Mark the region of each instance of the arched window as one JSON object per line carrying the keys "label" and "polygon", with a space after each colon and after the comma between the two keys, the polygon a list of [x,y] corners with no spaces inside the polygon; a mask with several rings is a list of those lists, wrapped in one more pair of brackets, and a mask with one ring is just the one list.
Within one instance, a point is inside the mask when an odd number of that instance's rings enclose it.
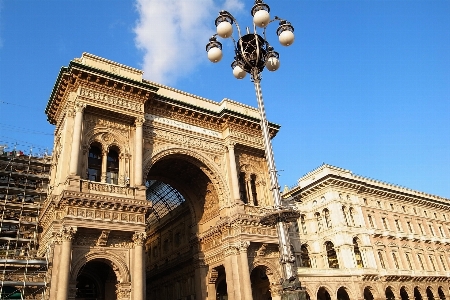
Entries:
{"label": "arched window", "polygon": [[323,212],[324,217],[326,226],[327,228],[331,228],[332,226],[331,220],[330,218],[330,214],[328,209],[324,209]]}
{"label": "arched window", "polygon": [[322,221],[321,217],[319,213],[316,213],[315,216],[317,225],[317,229],[319,232],[322,231]]}
{"label": "arched window", "polygon": [[368,215],[368,218],[369,224],[371,228],[375,228],[372,216],[370,215]]}
{"label": "arched window", "polygon": [[118,184],[119,164],[119,159],[118,150],[117,152],[115,148],[108,150],[107,160],[107,164],[106,168],[107,172],[106,182],[112,184]]}
{"label": "arched window", "polygon": [[361,253],[359,247],[358,243],[356,238],[353,239],[354,255],[355,253],[356,267],[359,268],[363,268],[364,266]]}
{"label": "arched window", "polygon": [[251,195],[253,202],[254,205],[257,206],[258,206],[257,194],[256,183],[256,175],[254,174],[253,173],[250,177]]}
{"label": "arched window", "polygon": [[395,296],[391,288],[392,287],[387,287],[385,291],[385,294],[386,300],[394,300],[395,298]]}
{"label": "arched window", "polygon": [[346,211],[346,207],[344,206],[342,206],[342,211],[344,219],[346,225],[348,226],[349,224]]}
{"label": "arched window", "polygon": [[307,229],[306,224],[305,215],[301,215],[300,218],[301,223],[302,231],[303,234],[307,234]]}
{"label": "arched window", "polygon": [[101,146],[96,144],[92,144],[90,147],[89,151],[88,160],[88,170],[87,172],[88,180],[93,181],[100,182],[101,180],[101,175],[102,155]]}
{"label": "arched window", "polygon": [[308,250],[306,245],[302,245],[301,248],[301,255],[302,267],[312,268],[311,267],[311,263]]}
{"label": "arched window", "polygon": [[351,226],[355,226],[356,225],[355,223],[354,216],[355,212],[353,208],[351,206],[349,210],[350,224]]}
{"label": "arched window", "polygon": [[245,172],[241,172],[239,175],[239,185],[240,197],[243,202],[247,204],[248,202],[247,191],[246,187]]}
{"label": "arched window", "polygon": [[327,255],[329,268],[339,268],[339,264],[336,251],[335,252],[334,246],[332,242],[329,241],[325,243],[326,253]]}

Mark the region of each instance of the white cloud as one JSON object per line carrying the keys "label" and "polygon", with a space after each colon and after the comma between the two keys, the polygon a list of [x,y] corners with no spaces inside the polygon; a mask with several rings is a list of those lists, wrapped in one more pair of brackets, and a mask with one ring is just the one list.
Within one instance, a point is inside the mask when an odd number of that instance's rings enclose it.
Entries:
{"label": "white cloud", "polygon": [[144,77],[159,83],[168,84],[174,83],[176,79],[187,75],[194,70],[197,65],[206,61],[205,46],[210,36],[214,35],[214,21],[220,9],[230,10],[234,14],[242,10],[244,6],[242,0],[227,0],[218,2],[213,0],[136,0],[136,5],[139,15],[139,19],[134,29],[136,35],[135,42],[137,47],[142,50],[144,55],[142,65],[144,72]]}

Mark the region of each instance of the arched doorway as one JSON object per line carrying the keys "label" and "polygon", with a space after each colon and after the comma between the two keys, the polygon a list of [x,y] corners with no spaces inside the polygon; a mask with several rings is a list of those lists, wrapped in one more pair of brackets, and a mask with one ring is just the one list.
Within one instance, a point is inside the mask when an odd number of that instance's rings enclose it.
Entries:
{"label": "arched doorway", "polygon": [[426,290],[427,298],[429,300],[434,300],[434,295],[430,287],[429,286]]}
{"label": "arched doorway", "polygon": [[370,288],[368,287],[367,286],[364,290],[364,300],[374,300],[374,297],[372,293]]}
{"label": "arched doorway", "polygon": [[319,288],[319,289],[317,293],[317,300],[331,300],[331,297],[328,291],[323,287]]}
{"label": "arched doorway", "polygon": [[401,300],[409,300],[409,297],[405,287],[401,287],[400,292]]}
{"label": "arched doorway", "polygon": [[350,298],[345,288],[344,287],[340,287],[337,292],[337,300],[350,300]]}
{"label": "arched doorway", "polygon": [[116,288],[117,280],[116,275],[110,266],[100,260],[93,260],[86,263],[86,265],[79,271],[76,282],[76,299],[83,300],[112,300],[116,299]]}
{"label": "arched doorway", "polygon": [[439,287],[438,290],[439,299],[442,300],[446,300],[445,294],[442,287]]}
{"label": "arched doorway", "polygon": [[250,276],[251,281],[252,291],[253,300],[270,300],[272,299],[270,289],[270,282],[268,277],[266,273],[266,268],[261,266],[260,266],[253,269]]}
{"label": "arched doorway", "polygon": [[[146,247],[148,257],[147,261],[148,265],[146,277],[147,281],[147,291],[149,295],[157,294],[163,285],[167,286],[165,293],[169,299],[201,299],[204,292],[200,287],[206,285],[206,282],[201,282],[204,278],[201,272],[209,272],[198,259],[202,247],[200,242],[194,238],[215,224],[219,219],[219,195],[216,184],[210,180],[210,169],[197,159],[184,154],[170,154],[156,159],[148,172],[146,182],[147,189],[146,199],[152,203],[153,210],[147,220],[148,225]],[[216,283],[216,288],[219,292],[219,299],[226,299],[226,281]]]}
{"label": "arched doorway", "polygon": [[414,290],[414,299],[417,300],[421,300],[423,299],[419,290],[418,287],[415,287]]}
{"label": "arched doorway", "polygon": [[226,300],[228,299],[227,286],[226,280],[227,279],[223,278],[219,280],[217,285],[216,288],[216,300]]}
{"label": "arched doorway", "polygon": [[391,287],[387,287],[385,291],[385,294],[386,300],[395,300],[395,296]]}

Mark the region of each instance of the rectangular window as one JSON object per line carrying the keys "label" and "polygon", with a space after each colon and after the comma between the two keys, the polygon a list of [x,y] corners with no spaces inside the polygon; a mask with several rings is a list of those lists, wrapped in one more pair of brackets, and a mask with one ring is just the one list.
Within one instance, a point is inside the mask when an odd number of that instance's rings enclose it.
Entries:
{"label": "rectangular window", "polygon": [[413,233],[413,228],[412,230],[411,222],[407,222],[407,226],[408,226],[409,233]]}
{"label": "rectangular window", "polygon": [[397,231],[401,231],[401,229],[400,225],[399,220],[395,220],[395,223]]}
{"label": "rectangular window", "polygon": [[373,221],[373,219],[371,215],[368,215],[368,218],[369,224],[371,228],[375,228]]}
{"label": "rectangular window", "polygon": [[420,254],[417,255],[418,259],[418,260],[422,270],[425,270],[422,258]]}
{"label": "rectangular window", "polygon": [[432,256],[429,256],[430,261],[434,272],[435,270],[436,272],[436,269],[434,261]]}
{"label": "rectangular window", "polygon": [[394,253],[392,253],[392,255],[394,263],[396,269],[399,269],[399,266],[396,254]]}
{"label": "rectangular window", "polygon": [[409,270],[412,270],[412,266],[409,255],[406,253],[405,256],[408,264]]}
{"label": "rectangular window", "polygon": [[433,227],[430,223],[428,226],[429,226],[429,229],[432,236],[435,236],[434,229],[433,231]]}
{"label": "rectangular window", "polygon": [[387,231],[388,228],[386,220],[386,218],[382,218],[382,221],[384,229],[386,229]]}
{"label": "rectangular window", "polygon": [[424,234],[424,230],[423,229],[422,224],[419,223],[418,225],[421,233],[423,235]]}
{"label": "rectangular window", "polygon": [[444,259],[443,255],[440,255],[440,260],[444,271],[447,271],[446,265]]}
{"label": "rectangular window", "polygon": [[380,263],[381,267],[384,269],[385,269],[385,265],[382,254],[381,252],[378,252],[378,256]]}

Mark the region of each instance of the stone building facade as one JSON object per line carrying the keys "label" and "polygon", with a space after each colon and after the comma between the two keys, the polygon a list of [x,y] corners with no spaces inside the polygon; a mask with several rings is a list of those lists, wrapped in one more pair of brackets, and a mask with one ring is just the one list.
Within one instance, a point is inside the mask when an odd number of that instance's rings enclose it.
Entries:
{"label": "stone building facade", "polygon": [[[262,141],[259,114],[255,108],[226,99],[219,103],[145,80],[140,70],[85,53],[60,71],[46,109],[48,121],[56,127],[48,197],[42,206],[39,219],[41,229],[38,255],[49,257],[50,280],[47,296],[51,299],[225,299],[280,299],[280,269],[276,228],[259,224],[264,208],[273,205]],[[276,135],[280,126],[270,123],[271,137]]]}
{"label": "stone building facade", "polygon": [[377,299],[423,300],[448,299],[450,284],[450,199],[439,197],[356,175],[348,170],[324,164],[299,179],[297,186],[284,192],[284,198],[296,200],[301,216],[299,221],[291,226],[292,241],[295,247],[298,266],[298,275],[310,299],[337,299],[341,300],[356,299],[372,300]]}

